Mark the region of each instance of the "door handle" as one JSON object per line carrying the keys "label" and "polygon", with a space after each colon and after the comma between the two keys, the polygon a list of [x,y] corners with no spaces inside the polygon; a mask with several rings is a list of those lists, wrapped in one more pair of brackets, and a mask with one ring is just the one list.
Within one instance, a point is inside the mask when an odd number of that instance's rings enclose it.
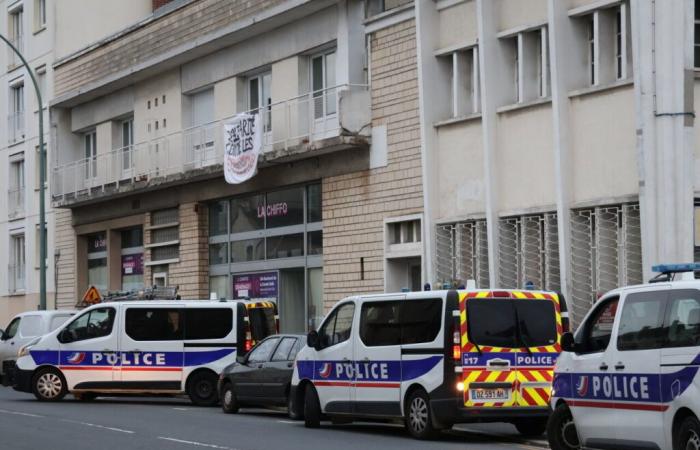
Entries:
{"label": "door handle", "polygon": [[110,349],[104,349],[103,348],[102,353],[111,354],[115,353],[115,351]]}
{"label": "door handle", "polygon": [[363,362],[368,362],[371,360],[367,357],[366,356],[363,360]]}
{"label": "door handle", "polygon": [[10,345],[14,345],[15,343],[13,340],[11,343],[10,341]]}
{"label": "door handle", "polygon": [[607,371],[609,367],[606,363],[603,362],[599,367],[599,369],[603,371]]}
{"label": "door handle", "polygon": [[350,360],[346,357],[345,357],[341,360],[344,362],[348,362]]}
{"label": "door handle", "polygon": [[293,367],[293,362],[288,362],[287,365],[288,369],[289,368]]}
{"label": "door handle", "polygon": [[625,369],[625,365],[623,363],[619,362],[613,367],[617,370],[621,370]]}
{"label": "door handle", "polygon": [[259,369],[263,368],[263,364],[260,364],[256,367]]}

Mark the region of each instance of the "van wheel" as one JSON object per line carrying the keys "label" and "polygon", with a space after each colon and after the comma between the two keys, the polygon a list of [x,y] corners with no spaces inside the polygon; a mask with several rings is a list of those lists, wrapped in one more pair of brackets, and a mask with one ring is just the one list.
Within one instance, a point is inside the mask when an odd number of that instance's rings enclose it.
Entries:
{"label": "van wheel", "polygon": [[687,417],[682,423],[679,429],[678,436],[676,442],[675,450],[700,450],[700,422],[694,417]]}
{"label": "van wheel", "polygon": [[573,418],[567,404],[561,404],[555,408],[550,416],[546,428],[548,441],[552,450],[577,450],[581,448],[577,432]]}
{"label": "van wheel", "polygon": [[64,398],[67,393],[67,387],[65,379],[61,373],[57,369],[51,368],[45,368],[38,371],[33,378],[32,385],[33,392],[36,398],[40,401],[59,401]]}
{"label": "van wheel", "polygon": [[304,420],[306,428],[319,428],[321,419],[321,411],[319,399],[315,389],[312,385],[308,385],[305,390],[304,397]]}
{"label": "van wheel", "polygon": [[409,397],[405,413],[405,425],[409,432],[414,438],[421,439],[429,439],[435,436],[437,432],[433,425],[431,415],[429,399],[428,395],[422,390],[416,390]]}
{"label": "van wheel", "polygon": [[190,378],[187,387],[187,393],[194,405],[201,406],[212,406],[216,405],[219,399],[216,387],[217,381],[217,377],[212,373],[207,371],[204,371],[193,374]]}
{"label": "van wheel", "polygon": [[538,437],[544,434],[546,430],[547,426],[547,418],[530,418],[528,419],[521,419],[513,423],[517,430],[522,436],[527,437]]}
{"label": "van wheel", "polygon": [[233,385],[232,383],[228,383],[224,385],[221,394],[221,404],[223,412],[227,414],[231,414],[239,412],[239,407],[238,402],[235,395]]}

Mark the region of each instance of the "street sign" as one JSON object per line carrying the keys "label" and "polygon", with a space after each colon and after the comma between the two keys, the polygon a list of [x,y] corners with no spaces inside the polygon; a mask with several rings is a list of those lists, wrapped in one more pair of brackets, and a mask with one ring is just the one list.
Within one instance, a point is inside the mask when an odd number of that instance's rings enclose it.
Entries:
{"label": "street sign", "polygon": [[98,289],[93,285],[87,289],[82,299],[82,303],[85,305],[93,305],[102,302],[102,297]]}

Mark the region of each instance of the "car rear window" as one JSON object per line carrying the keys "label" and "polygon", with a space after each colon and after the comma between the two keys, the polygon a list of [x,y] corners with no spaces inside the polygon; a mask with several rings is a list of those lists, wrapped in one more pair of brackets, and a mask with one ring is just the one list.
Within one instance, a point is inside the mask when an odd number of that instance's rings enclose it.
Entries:
{"label": "car rear window", "polygon": [[554,305],[551,301],[539,300],[486,299],[470,299],[467,304],[467,309],[469,340],[481,346],[503,347],[507,348],[548,346],[556,343],[557,338],[556,317]]}
{"label": "car rear window", "polygon": [[259,341],[270,335],[277,333],[276,326],[275,313],[273,308],[269,307],[262,307],[260,308],[251,308],[247,310],[248,314],[252,337],[253,341]]}

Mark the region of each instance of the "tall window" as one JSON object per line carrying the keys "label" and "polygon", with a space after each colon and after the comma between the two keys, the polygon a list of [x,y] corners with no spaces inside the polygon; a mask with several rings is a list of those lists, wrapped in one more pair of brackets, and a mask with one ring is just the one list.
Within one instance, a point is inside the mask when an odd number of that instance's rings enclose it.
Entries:
{"label": "tall window", "polygon": [[153,227],[151,234],[151,241],[149,246],[151,251],[151,263],[165,264],[178,261],[179,255],[179,212],[177,208],[169,209],[151,212],[151,227]]}
{"label": "tall window", "polygon": [[108,288],[107,250],[106,232],[101,232],[87,236],[88,282],[88,286],[94,286],[99,290],[105,292]]}
{"label": "tall window", "polygon": [[17,292],[25,289],[25,271],[26,267],[25,252],[25,237],[23,233],[21,234],[15,234],[11,235],[10,250],[10,292]]}
{"label": "tall window", "polygon": [[336,82],[335,65],[335,51],[331,51],[319,55],[313,56],[311,62],[311,88],[313,97],[314,119],[320,119],[327,115],[335,114],[336,110],[336,97],[335,86]]}
{"label": "tall window", "polygon": [[84,146],[86,162],[85,170],[85,174],[86,178],[92,178],[97,176],[97,156],[96,135],[96,131],[94,130],[84,134]]}
{"label": "tall window", "polygon": [[133,118],[129,118],[121,123],[121,142],[122,164],[122,170],[126,171],[132,167],[134,138],[133,127]]}
{"label": "tall window", "polygon": [[[21,52],[23,52],[23,36],[24,32],[23,19],[23,10],[21,4],[19,7],[9,12],[8,30],[12,44]],[[11,49],[8,49],[8,67],[13,68],[19,65],[21,61]]]}
{"label": "tall window", "polygon": [[217,129],[214,123],[214,90],[211,88],[196,93],[189,96],[190,104],[190,111],[189,124],[192,129],[185,131],[186,147],[186,162],[202,165],[216,157],[213,155],[215,135]]}
{"label": "tall window", "polygon": [[271,129],[271,73],[269,72],[248,78],[248,109],[252,111],[260,113],[263,121],[264,130],[268,133]]}
{"label": "tall window", "polygon": [[596,66],[598,62],[596,52],[596,41],[595,24],[594,15],[591,15],[587,23],[588,55],[589,77],[589,82],[592,86],[598,84]]}
{"label": "tall window", "polygon": [[623,52],[622,45],[623,47],[622,13],[620,8],[618,6],[615,13],[615,58],[616,74],[616,78],[619,79],[623,78]]}
{"label": "tall window", "polygon": [[143,265],[143,230],[140,226],[135,228],[127,229],[121,231],[121,274],[122,290],[126,291],[144,288]]}
{"label": "tall window", "polygon": [[549,62],[547,32],[546,26],[536,29],[520,32],[516,34],[504,37],[503,47],[510,57],[512,73],[512,93],[511,98],[514,103],[521,103],[549,97]]}
{"label": "tall window", "polygon": [[700,68],[700,0],[695,0],[694,25],[694,64],[695,68]]}
{"label": "tall window", "polygon": [[13,218],[21,215],[24,211],[25,172],[24,156],[23,153],[19,153],[10,157],[10,167],[8,193],[9,197],[8,213]]}
{"label": "tall window", "polygon": [[513,56],[513,73],[515,101],[519,103],[523,101],[523,98],[520,71],[521,73],[520,61],[521,59],[519,41],[522,37],[519,36],[511,40],[513,48],[512,52]]}
{"label": "tall window", "polygon": [[46,26],[47,18],[46,0],[34,0],[34,14],[35,30],[41,30]]}
{"label": "tall window", "polygon": [[[37,83],[43,100],[46,104],[47,99],[46,94],[47,96],[46,87],[46,64],[36,68],[35,72],[37,79]],[[39,107],[36,108],[39,109]]]}
{"label": "tall window", "polygon": [[17,142],[24,139],[24,84],[22,80],[14,83],[10,86],[9,99],[9,114],[8,118],[9,138],[9,142],[12,143]]}

